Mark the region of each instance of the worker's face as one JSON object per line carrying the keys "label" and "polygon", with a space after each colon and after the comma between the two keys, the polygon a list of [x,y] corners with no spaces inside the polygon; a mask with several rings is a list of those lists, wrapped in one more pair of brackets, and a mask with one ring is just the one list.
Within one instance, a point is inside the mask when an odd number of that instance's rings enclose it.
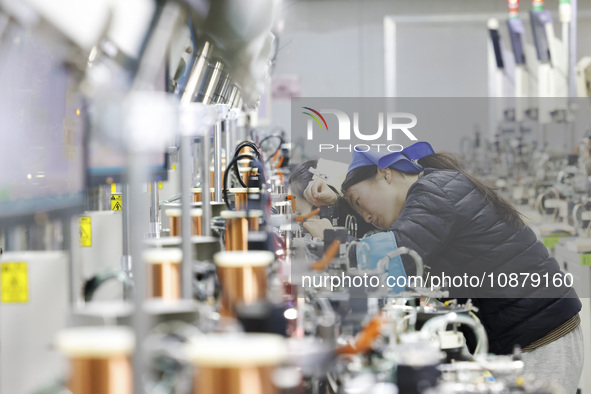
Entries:
{"label": "worker's face", "polygon": [[352,186],[347,190],[346,195],[347,200],[353,209],[361,215],[366,222],[381,230],[388,230],[399,217],[405,202],[406,196],[408,189],[404,181],[404,177],[399,173],[390,169],[379,169],[375,177],[358,183]]}

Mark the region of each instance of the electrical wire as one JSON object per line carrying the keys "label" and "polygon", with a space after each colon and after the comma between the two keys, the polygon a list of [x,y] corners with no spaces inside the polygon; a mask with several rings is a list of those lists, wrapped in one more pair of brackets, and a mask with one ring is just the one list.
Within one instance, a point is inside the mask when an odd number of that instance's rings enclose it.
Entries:
{"label": "electrical wire", "polygon": [[[254,158],[254,156],[258,157],[258,161],[262,162],[262,156],[257,146],[253,143],[249,141],[242,141],[237,147],[235,151],[234,156],[238,155],[243,148],[248,146],[254,150],[255,154],[248,153],[249,158]],[[247,188],[247,186],[242,179],[240,175],[239,170],[237,166],[234,167],[234,173],[242,187]]]}
{"label": "electrical wire", "polygon": [[[231,208],[228,197],[228,175],[233,167],[237,167],[238,161],[242,159],[253,159],[252,154],[240,154],[234,157],[227,167],[224,173],[223,182],[223,187],[222,192],[224,201],[227,207],[227,208],[231,210]],[[239,175],[238,179],[243,183]]]}
{"label": "electrical wire", "polygon": [[238,155],[241,150],[245,147],[247,146],[253,149],[255,153],[256,156],[260,162],[263,162],[263,158],[258,146],[252,142],[250,141],[244,141],[239,144],[235,150],[234,156]]}
{"label": "electrical wire", "polygon": [[281,149],[282,145],[284,144],[284,140],[282,136],[278,134],[274,134],[267,136],[262,139],[259,144],[259,146],[262,150],[262,143],[273,138],[278,138],[280,141],[276,150],[271,154],[268,157],[264,162],[265,163],[269,162]]}

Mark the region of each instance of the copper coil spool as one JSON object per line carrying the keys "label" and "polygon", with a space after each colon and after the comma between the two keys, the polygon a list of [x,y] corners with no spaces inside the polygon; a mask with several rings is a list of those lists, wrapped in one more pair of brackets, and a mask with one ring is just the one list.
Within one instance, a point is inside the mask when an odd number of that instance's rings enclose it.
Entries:
{"label": "copper coil spool", "polygon": [[216,394],[221,393],[244,394],[278,394],[279,390],[273,383],[272,374],[276,367],[287,359],[287,348],[285,339],[278,335],[266,334],[210,334],[193,340],[187,352],[195,368],[195,374],[192,394]]}
{"label": "copper coil spool", "polygon": [[[213,261],[213,255],[221,250],[219,239],[211,236],[192,236],[191,241],[192,253],[195,260],[202,261]],[[160,238],[155,238],[145,239],[143,243],[147,249],[174,248],[179,249],[182,245],[182,237],[162,237]]]}
{"label": "copper coil spool", "polygon": [[260,193],[260,188],[230,188],[229,191],[230,193],[234,194],[234,198],[235,210],[244,210],[248,209],[248,194],[256,194]]}
{"label": "copper coil spool", "polygon": [[131,358],[135,345],[134,333],[129,329],[122,327],[79,327],[63,330],[57,335],[56,346],[70,361],[70,373],[67,386],[71,393],[98,394],[133,394],[133,376]]}
{"label": "copper coil spool", "polygon": [[[250,154],[254,159],[255,155],[254,151],[251,146],[245,145],[239,150],[241,151],[236,152],[236,156],[242,154]],[[240,161],[239,159],[239,164],[243,166],[248,166],[250,162],[250,159],[241,159]]]}
{"label": "copper coil spool", "polygon": [[[169,217],[170,223],[170,236],[181,236],[181,219],[182,213],[181,209],[173,209],[175,208],[165,210],[165,214]],[[202,209],[198,208],[193,208],[190,213],[192,220],[192,235],[202,236]]]}
{"label": "copper coil spool", "polygon": [[[192,188],[191,190],[193,194],[193,202],[202,202],[202,188]],[[210,188],[210,201],[214,201],[214,188]]]}
{"label": "copper coil spool", "polygon": [[[202,210],[198,209],[199,212],[195,212],[195,215],[192,214],[192,235],[196,236],[200,236],[203,234],[202,227]],[[196,210],[191,210],[194,211],[198,211]]]}
{"label": "copper coil spool", "polygon": [[260,227],[259,223],[260,219],[263,215],[263,211],[259,210],[252,210],[248,211],[221,211],[221,217],[226,219],[225,248],[228,251],[248,250],[248,231],[259,231]]}
{"label": "copper coil spool", "polygon": [[148,298],[159,298],[165,300],[179,300],[181,297],[181,269],[180,265],[182,258],[182,250],[178,248],[164,248],[160,249],[148,249],[143,254],[143,259],[149,266],[148,275],[149,279],[148,294]]}
{"label": "copper coil spool", "polygon": [[222,211],[221,214],[222,218],[226,219],[225,242],[225,249],[228,251],[244,251],[248,250],[248,240],[249,220],[245,211]]}
{"label": "copper coil spool", "polygon": [[249,226],[249,230],[252,231],[258,232],[260,229],[259,223],[261,218],[263,214],[263,211],[259,210],[250,210],[248,212]]}
{"label": "copper coil spool", "polygon": [[227,251],[214,254],[214,261],[217,267],[218,278],[222,287],[221,306],[220,314],[227,316],[233,316],[233,311],[235,306],[241,304],[247,305],[266,298],[267,286],[267,268],[274,260],[274,253],[267,251]]}

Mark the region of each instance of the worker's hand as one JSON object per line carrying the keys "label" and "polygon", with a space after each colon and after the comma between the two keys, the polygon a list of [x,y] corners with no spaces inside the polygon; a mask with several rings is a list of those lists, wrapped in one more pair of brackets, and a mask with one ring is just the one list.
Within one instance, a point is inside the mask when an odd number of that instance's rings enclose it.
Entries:
{"label": "worker's hand", "polygon": [[332,229],[333,227],[331,223],[328,219],[324,218],[322,219],[309,219],[303,223],[303,227],[312,235],[312,237],[323,239],[324,235],[324,229]]}
{"label": "worker's hand", "polygon": [[332,205],[336,203],[338,199],[338,195],[332,190],[324,180],[320,179],[313,179],[308,185],[304,192],[304,198],[311,204],[318,207],[323,206],[327,206]]}

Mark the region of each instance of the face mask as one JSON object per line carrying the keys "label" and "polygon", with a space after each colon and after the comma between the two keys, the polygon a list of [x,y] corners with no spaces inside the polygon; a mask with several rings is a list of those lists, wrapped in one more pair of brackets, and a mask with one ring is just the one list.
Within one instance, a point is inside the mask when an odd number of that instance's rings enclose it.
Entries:
{"label": "face mask", "polygon": [[[389,231],[372,235],[362,239],[357,245],[356,249],[357,265],[360,270],[376,270],[378,261],[390,252],[397,249],[397,245],[394,233]],[[406,279],[399,283],[406,283],[407,275],[400,256],[394,256],[388,263],[386,272],[388,276],[395,277],[402,276]],[[394,282],[394,287],[389,288],[389,293],[398,293],[405,291],[405,287],[398,287]]]}

